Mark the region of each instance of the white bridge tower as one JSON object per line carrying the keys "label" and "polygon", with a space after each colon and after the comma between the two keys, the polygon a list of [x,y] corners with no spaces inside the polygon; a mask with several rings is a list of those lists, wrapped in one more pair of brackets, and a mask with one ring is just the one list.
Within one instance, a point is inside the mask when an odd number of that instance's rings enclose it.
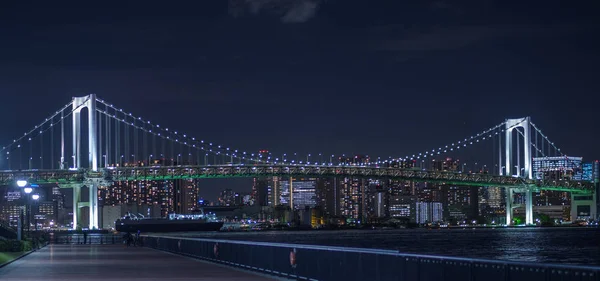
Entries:
{"label": "white bridge tower", "polygon": [[[532,157],[531,130],[530,117],[515,119],[507,119],[505,123],[505,159],[504,166],[500,167],[500,174],[508,176],[522,177],[528,179],[532,179],[533,172],[532,169]],[[529,225],[533,224],[532,195],[532,190],[524,186],[523,192],[526,194],[525,207],[525,212],[526,216],[525,223]],[[513,193],[519,189],[509,188],[506,191],[506,225],[512,224]],[[521,151],[520,146],[523,145],[523,168],[520,163]],[[517,144],[513,143],[513,133],[517,132]],[[517,160],[513,162],[515,148]],[[519,143],[522,134],[523,144]],[[513,174],[513,168],[516,168],[516,173]],[[517,129],[522,127],[522,133]]]}
{"label": "white bridge tower", "polygon": [[[73,98],[73,162],[73,168],[82,168],[82,159],[81,135],[82,131],[81,124],[81,110],[87,107],[88,115],[88,169],[94,172],[98,170],[98,160],[97,135],[98,133],[96,107],[96,97],[94,93],[87,96]],[[80,202],[81,186],[73,187],[73,229],[77,228],[78,218],[80,215],[80,207],[89,206],[89,229],[98,229],[98,184],[88,183],[89,193],[89,202]]]}

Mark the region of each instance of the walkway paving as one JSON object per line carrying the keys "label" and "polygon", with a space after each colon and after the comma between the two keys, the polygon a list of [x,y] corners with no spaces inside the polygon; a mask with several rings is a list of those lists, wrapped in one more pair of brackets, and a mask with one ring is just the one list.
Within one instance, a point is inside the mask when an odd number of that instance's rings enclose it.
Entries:
{"label": "walkway paving", "polygon": [[182,281],[190,280],[276,280],[269,277],[215,264],[145,248],[127,248],[121,245],[50,245],[0,269],[0,280],[4,281],[25,280],[61,280],[68,281],[75,280],[79,281],[96,280],[159,280],[163,281],[172,280]]}

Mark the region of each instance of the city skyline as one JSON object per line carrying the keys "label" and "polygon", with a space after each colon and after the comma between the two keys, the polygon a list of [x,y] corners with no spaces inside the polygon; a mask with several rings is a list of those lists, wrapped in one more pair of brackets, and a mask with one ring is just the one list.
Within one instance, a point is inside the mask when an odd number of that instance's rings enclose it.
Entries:
{"label": "city skyline", "polygon": [[[449,37],[431,23],[414,23],[412,28],[399,28],[396,17],[385,14],[381,23],[373,23],[366,17],[352,26],[344,24],[345,14],[331,14],[331,8],[340,8],[349,14],[360,11],[353,1],[343,4],[325,1],[314,7],[302,6],[314,13],[301,20],[288,18],[295,8],[284,5],[274,10],[271,5],[259,6],[259,13],[252,13],[239,1],[230,1],[228,5],[205,3],[211,16],[200,19],[175,8],[177,17],[164,11],[154,10],[162,19],[146,27],[144,34],[139,34],[141,26],[119,20],[113,21],[117,28],[104,26],[102,17],[66,17],[67,21],[81,22],[90,33],[73,33],[70,26],[59,24],[49,17],[44,28],[35,23],[18,26],[25,36],[9,41],[17,56],[4,58],[8,65],[16,67],[4,77],[17,76],[24,67],[17,59],[21,50],[14,47],[31,48],[32,39],[43,37],[47,45],[42,49],[64,59],[59,62],[50,57],[26,67],[37,73],[51,72],[52,81],[63,81],[60,85],[49,83],[44,89],[56,94],[36,96],[37,91],[29,95],[42,102],[28,104],[25,115],[14,111],[15,121],[6,125],[0,140],[19,135],[16,128],[27,128],[27,122],[42,114],[44,108],[66,95],[82,95],[92,92],[137,116],[149,117],[151,121],[226,147],[230,146],[250,153],[268,150],[274,157],[309,158],[345,157],[394,158],[442,146],[475,134],[507,118],[528,116],[569,155],[579,155],[589,162],[597,155],[598,146],[594,145],[597,132],[579,126],[594,127],[595,118],[584,118],[593,111],[585,109],[594,103],[580,103],[570,115],[577,116],[570,126],[560,125],[566,118],[552,114],[551,108],[568,105],[571,99],[538,98],[560,88],[554,87],[543,92],[538,87],[530,96],[518,91],[502,95],[502,99],[484,100],[486,95],[471,96],[488,82],[498,90],[511,90],[504,83],[509,69],[522,63],[517,54],[509,54],[493,43],[500,41],[515,44],[527,42],[529,37],[545,42],[562,42],[570,38],[577,39],[567,46],[579,54],[588,47],[584,34],[595,27],[583,24],[587,18],[567,15],[558,22],[554,33],[535,26],[537,19],[518,25],[502,19],[508,12],[492,8],[492,1],[479,7],[494,13],[499,25],[473,32],[460,19],[470,18],[477,27],[478,14],[464,10],[457,16],[462,4],[442,5],[438,2],[411,6],[415,13],[438,12],[449,16],[441,21],[452,24],[459,32]],[[473,153],[448,155],[460,159],[470,172],[479,168],[495,172],[503,165],[494,159],[500,152],[492,141],[485,144],[473,144]],[[186,42],[220,59],[185,60],[158,46],[144,53],[131,52],[142,43],[159,42],[166,38],[174,42]],[[231,180],[227,182],[206,183],[206,197],[213,199],[223,186],[246,192],[251,187],[250,180]],[[246,37],[218,37],[219,32],[245,30],[249,36],[263,36],[257,45],[250,44],[243,50],[231,46],[237,40],[248,42]],[[206,36],[229,48],[215,49],[213,45],[190,39],[177,30],[199,26]],[[348,31],[378,42],[375,50],[349,44],[340,50],[340,39],[348,38]],[[31,78],[8,79],[4,85],[24,92],[49,82],[21,83]],[[480,58],[491,63],[482,65],[472,60],[473,51],[506,55],[510,66],[498,65],[497,58],[486,53]],[[60,36],[67,33],[87,40],[79,40],[82,48],[68,54],[58,47],[74,39]],[[427,44],[440,39],[452,39],[433,51],[426,48],[418,52],[410,48],[411,44]],[[459,58],[464,51],[469,53],[471,65],[453,64],[450,57]],[[114,49],[99,49],[95,43],[100,37],[116,43]],[[456,94],[456,84],[471,81],[468,92]],[[284,62],[276,60],[282,50],[296,51]],[[11,106],[26,95],[12,95],[3,104]],[[337,46],[338,53],[324,47],[323,53],[313,51],[315,46]],[[114,158],[131,158],[125,145],[125,152],[114,151]],[[407,87],[413,92],[429,92],[429,96],[409,93],[395,94]],[[519,78],[524,80],[541,78],[532,71]],[[298,42],[311,42],[310,53],[298,46]],[[339,60],[347,55],[365,55],[359,60]],[[167,155],[165,161],[180,162],[180,155]],[[310,54],[315,55],[290,64],[289,59]],[[258,61],[262,62],[252,76],[243,70],[256,66]],[[83,55],[90,64],[86,65],[71,56]],[[536,51],[536,45],[527,45],[520,52]],[[219,28],[209,31],[205,29],[208,23],[217,23]],[[380,3],[379,8],[402,7],[390,3]],[[102,54],[109,59],[100,61],[92,53]],[[383,33],[391,36],[383,42],[377,40]],[[306,72],[307,67],[317,67],[321,72]],[[316,23],[321,25],[321,35],[314,32]],[[576,77],[581,86],[586,84],[584,77]],[[440,83],[425,83],[424,76]],[[461,42],[463,35],[476,41]],[[398,80],[391,77],[391,73],[402,74]],[[414,81],[409,79],[411,74],[422,77]],[[135,15],[142,23],[147,15]],[[117,72],[129,78],[125,84]],[[140,84],[141,78],[156,77]],[[257,91],[257,85],[265,86],[264,91]],[[366,9],[365,14],[382,11]],[[142,35],[128,38],[124,33]],[[276,68],[291,70],[273,73]],[[133,66],[146,61],[146,67]],[[221,59],[233,54],[234,60]],[[91,82],[85,87],[77,81]],[[331,67],[328,62],[343,62]],[[298,81],[299,70],[305,77]],[[197,94],[209,86],[209,92]],[[481,73],[498,74],[483,77]],[[420,63],[430,66],[426,71]],[[348,82],[340,76],[353,78]],[[91,40],[89,34],[99,35]],[[395,104],[410,105],[398,108]],[[54,91],[68,89],[61,94]],[[93,15],[98,11],[86,10]],[[282,135],[283,128],[290,132]]]}
{"label": "city skyline", "polygon": [[600,135],[598,67],[600,60],[598,1],[332,0],[203,0],[199,1],[35,2],[12,1],[0,6],[0,258],[0,279],[113,279],[142,278],[194,280],[198,278],[260,280],[283,278],[302,280],[518,280],[599,279],[600,266]]}

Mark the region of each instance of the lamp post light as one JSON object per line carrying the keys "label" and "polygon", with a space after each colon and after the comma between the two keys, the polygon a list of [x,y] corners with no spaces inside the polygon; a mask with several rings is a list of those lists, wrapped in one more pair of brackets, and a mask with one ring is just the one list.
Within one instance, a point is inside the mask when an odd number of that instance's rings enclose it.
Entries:
{"label": "lamp post light", "polygon": [[[38,194],[34,194],[31,196],[34,201],[35,202],[37,203],[40,198],[40,195]],[[35,214],[33,214],[34,218],[35,230],[37,233],[37,219],[35,218]],[[32,210],[31,211],[32,213]]]}
{"label": "lamp post light", "polygon": [[26,187],[22,190],[26,193],[26,198],[27,202],[26,207],[27,227],[27,231],[29,234],[30,230],[30,220],[31,222],[30,215],[31,211],[30,200],[29,201],[30,197],[29,195],[33,190],[34,189],[30,187]]}
{"label": "lamp post light", "polygon": [[[18,230],[17,228],[18,234],[17,232],[18,237],[17,237],[20,242],[23,238],[23,225],[24,219],[23,208],[20,208],[19,213]],[[23,188],[24,187],[28,184],[26,180],[17,180],[16,183],[19,188]]]}

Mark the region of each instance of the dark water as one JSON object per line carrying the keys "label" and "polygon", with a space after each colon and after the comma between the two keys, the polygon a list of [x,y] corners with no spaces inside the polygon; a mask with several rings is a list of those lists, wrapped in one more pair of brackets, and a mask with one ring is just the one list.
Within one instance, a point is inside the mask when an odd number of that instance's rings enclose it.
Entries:
{"label": "dark water", "polygon": [[251,241],[323,245],[393,250],[397,250],[404,253],[427,254],[518,261],[587,265],[600,266],[600,228],[498,228],[496,229],[442,229],[430,230],[426,229],[384,230],[319,231],[277,232],[202,233],[182,233],[177,235],[192,237]]}

